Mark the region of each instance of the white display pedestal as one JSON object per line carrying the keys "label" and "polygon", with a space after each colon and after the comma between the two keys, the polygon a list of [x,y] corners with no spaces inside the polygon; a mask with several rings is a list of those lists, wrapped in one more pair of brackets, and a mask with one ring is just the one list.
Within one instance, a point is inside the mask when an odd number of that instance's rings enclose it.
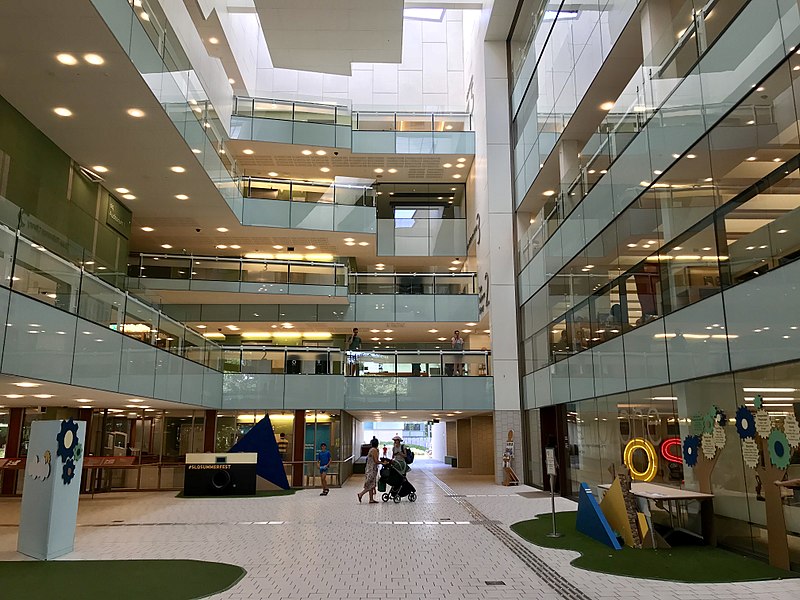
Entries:
{"label": "white display pedestal", "polygon": [[34,421],[31,425],[31,432],[26,465],[17,550],[21,553],[40,560],[50,560],[71,552],[74,546],[83,459],[83,446],[85,435],[85,422],[69,420],[63,421]]}

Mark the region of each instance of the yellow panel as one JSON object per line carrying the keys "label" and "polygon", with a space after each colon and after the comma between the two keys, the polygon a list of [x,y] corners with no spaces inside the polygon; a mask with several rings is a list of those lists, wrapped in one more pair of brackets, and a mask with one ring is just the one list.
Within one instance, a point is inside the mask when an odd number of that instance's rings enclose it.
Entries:
{"label": "yellow panel", "polygon": [[626,545],[630,547],[634,547],[633,534],[628,520],[627,511],[619,479],[615,478],[610,488],[599,505],[612,529],[622,535]]}

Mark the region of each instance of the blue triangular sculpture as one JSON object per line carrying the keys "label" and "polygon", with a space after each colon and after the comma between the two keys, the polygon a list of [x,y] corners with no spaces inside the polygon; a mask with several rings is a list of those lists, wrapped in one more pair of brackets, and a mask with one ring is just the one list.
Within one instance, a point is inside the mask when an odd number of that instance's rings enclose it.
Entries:
{"label": "blue triangular sculpture", "polygon": [[283,489],[289,490],[289,485],[284,468],[269,416],[267,415],[254,426],[231,448],[228,452],[257,452],[257,474],[268,481]]}
{"label": "blue triangular sculpture", "polygon": [[622,547],[612,530],[605,516],[587,484],[581,483],[580,488],[577,514],[576,521],[576,530],[598,541],[611,547],[616,550],[621,550]]}

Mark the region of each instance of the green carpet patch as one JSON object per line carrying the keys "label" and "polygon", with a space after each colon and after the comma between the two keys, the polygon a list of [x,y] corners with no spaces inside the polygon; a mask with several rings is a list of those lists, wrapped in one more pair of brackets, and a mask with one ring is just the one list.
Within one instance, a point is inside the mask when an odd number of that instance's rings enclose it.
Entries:
{"label": "green carpet patch", "polygon": [[534,519],[516,523],[510,527],[517,535],[534,544],[545,547],[580,552],[580,556],[571,561],[572,565],[586,570],[637,578],[693,583],[713,583],[754,581],[795,578],[800,575],[772,567],[767,563],[726,550],[705,546],[679,546],[668,549],[635,549],[624,546],[622,550],[617,551],[575,530],[576,512],[558,512],[556,516],[557,530],[565,535],[560,538],[549,538],[545,535],[553,530],[550,512],[538,516]]}
{"label": "green carpet patch", "polygon": [[5,600],[50,600],[67,596],[84,600],[106,600],[112,597],[116,600],[190,600],[203,598],[226,591],[236,584],[247,573],[242,567],[222,563],[187,560],[117,560],[81,561],[59,560],[55,561],[0,561],[0,596]]}
{"label": "green carpet patch", "polygon": [[210,498],[219,499],[246,498],[256,498],[293,495],[298,490],[294,489],[285,490],[279,489],[281,490],[263,490],[257,491],[255,495],[229,495],[207,496],[186,496],[180,491],[176,496],[177,498],[198,499],[206,499]]}

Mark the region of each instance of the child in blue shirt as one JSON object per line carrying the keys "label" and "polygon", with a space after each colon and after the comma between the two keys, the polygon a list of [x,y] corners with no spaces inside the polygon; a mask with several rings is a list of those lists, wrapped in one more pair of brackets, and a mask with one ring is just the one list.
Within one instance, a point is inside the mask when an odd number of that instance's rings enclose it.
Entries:
{"label": "child in blue shirt", "polygon": [[320,446],[320,450],[317,455],[321,480],[322,488],[321,496],[324,496],[328,494],[327,475],[332,457],[330,451],[327,450],[327,445],[323,442]]}

